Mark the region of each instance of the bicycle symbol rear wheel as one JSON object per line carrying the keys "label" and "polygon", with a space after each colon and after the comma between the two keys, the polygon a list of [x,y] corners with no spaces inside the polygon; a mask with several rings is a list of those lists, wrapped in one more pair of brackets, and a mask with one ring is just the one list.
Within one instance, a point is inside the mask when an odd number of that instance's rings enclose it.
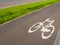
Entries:
{"label": "bicycle symbol rear wheel", "polygon": [[[36,31],[41,27],[41,23],[39,22],[35,24],[30,27],[28,32],[31,33]],[[34,28],[36,29],[33,29]]]}

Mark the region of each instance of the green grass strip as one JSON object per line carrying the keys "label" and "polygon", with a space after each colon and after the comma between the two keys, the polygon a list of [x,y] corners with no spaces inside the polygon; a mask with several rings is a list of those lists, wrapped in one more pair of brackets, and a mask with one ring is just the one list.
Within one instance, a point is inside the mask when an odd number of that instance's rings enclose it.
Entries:
{"label": "green grass strip", "polygon": [[[59,0],[46,0],[48,1],[39,2],[35,2],[27,4],[19,5],[20,6],[15,6],[8,8],[0,9],[0,24],[2,24],[6,22],[16,18],[19,17],[20,17],[28,13],[36,10],[49,5],[54,3],[58,1]],[[38,16],[38,15],[37,14],[37,16]]]}

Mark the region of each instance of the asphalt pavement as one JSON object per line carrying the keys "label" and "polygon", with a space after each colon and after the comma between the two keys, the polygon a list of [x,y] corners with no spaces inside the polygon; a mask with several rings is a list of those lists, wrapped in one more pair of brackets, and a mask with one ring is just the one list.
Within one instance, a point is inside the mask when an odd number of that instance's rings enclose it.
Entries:
{"label": "asphalt pavement", "polygon": [[39,2],[44,0],[0,0],[0,8],[8,8],[8,7],[20,5],[29,3],[34,2]]}
{"label": "asphalt pavement", "polygon": [[60,45],[60,28],[56,38],[54,45]]}
{"label": "asphalt pavement", "polygon": [[[45,8],[43,8],[35,12],[30,13],[32,14],[27,14],[27,15],[17,19],[13,21],[8,23],[1,26],[0,27],[0,45],[53,45],[57,36],[58,31],[60,28],[60,2],[58,3],[57,3],[53,5],[49,6]],[[44,33],[47,37],[51,32],[49,30],[49,33],[47,29],[47,32],[45,32],[39,31],[43,28],[42,27],[36,31],[33,32],[31,33],[28,32],[31,26],[39,22],[44,22],[47,18],[48,20],[48,21],[52,22],[54,20],[53,24],[50,24],[54,26],[54,28],[55,28],[53,33],[49,38],[45,39],[42,38],[42,33]],[[39,28],[37,26],[37,24],[35,28]],[[49,24],[47,23],[46,23],[45,26]],[[51,29],[50,29],[51,31],[53,30]],[[49,19],[50,17],[50,21]],[[33,31],[33,29],[31,30]],[[46,34],[47,34],[48,35],[46,35]]]}

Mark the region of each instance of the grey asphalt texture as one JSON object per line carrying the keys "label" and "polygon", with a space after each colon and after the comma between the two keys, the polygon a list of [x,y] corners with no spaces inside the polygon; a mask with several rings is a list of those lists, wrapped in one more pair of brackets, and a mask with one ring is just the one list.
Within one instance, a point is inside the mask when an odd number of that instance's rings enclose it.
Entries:
{"label": "grey asphalt texture", "polygon": [[38,2],[39,1],[39,2],[44,0],[1,0],[0,1],[0,8],[7,8],[13,6],[22,5],[20,4],[25,4],[33,2]]}
{"label": "grey asphalt texture", "polygon": [[24,2],[36,1],[42,1],[40,0],[0,0],[0,3],[4,3],[11,2],[17,2],[18,1],[23,2],[26,1]]}
{"label": "grey asphalt texture", "polygon": [[[56,4],[49,6],[45,8],[41,9],[37,11],[27,15],[20,18],[8,23],[1,26],[0,27],[0,45],[53,45],[57,36],[58,31],[60,28],[60,3],[56,3]],[[53,24],[55,28],[55,30],[53,34],[50,38],[44,40],[44,38],[43,40],[41,36],[42,32],[39,30],[35,32],[30,34],[31,33],[28,33],[29,28],[34,24],[38,22],[42,22],[48,18],[51,18],[51,20],[55,20],[55,22]]]}
{"label": "grey asphalt texture", "polygon": [[54,45],[60,45],[60,28],[56,38]]}

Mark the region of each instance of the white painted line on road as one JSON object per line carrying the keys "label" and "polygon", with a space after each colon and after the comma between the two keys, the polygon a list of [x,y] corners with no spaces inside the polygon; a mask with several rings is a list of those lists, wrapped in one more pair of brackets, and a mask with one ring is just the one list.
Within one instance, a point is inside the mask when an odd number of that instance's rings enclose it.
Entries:
{"label": "white painted line on road", "polygon": [[55,41],[54,45],[60,45],[60,30],[59,30]]}

